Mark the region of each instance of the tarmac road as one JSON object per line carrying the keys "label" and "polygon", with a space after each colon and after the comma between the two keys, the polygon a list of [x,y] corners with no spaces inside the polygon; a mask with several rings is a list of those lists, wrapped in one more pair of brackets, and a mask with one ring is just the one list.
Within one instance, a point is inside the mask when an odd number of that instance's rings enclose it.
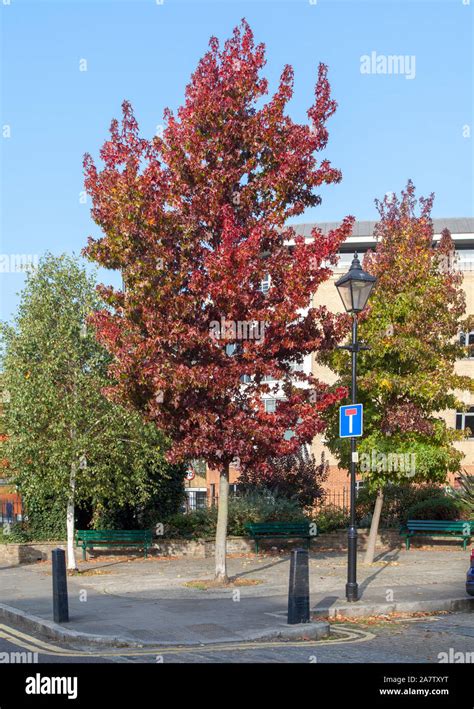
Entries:
{"label": "tarmac road", "polygon": [[[198,647],[168,647],[121,649],[106,649],[86,647],[67,648],[45,638],[32,635],[6,625],[0,625],[0,653],[31,653],[23,657],[42,663],[228,663],[417,663],[425,662],[438,663],[442,657],[454,657],[453,653],[462,653],[463,662],[474,662],[474,612],[461,612],[450,614],[376,623],[337,623],[332,625],[331,639],[316,641],[261,641],[223,644],[219,643]],[[0,679],[9,666],[0,664]],[[21,661],[23,656],[18,656],[9,661]]]}

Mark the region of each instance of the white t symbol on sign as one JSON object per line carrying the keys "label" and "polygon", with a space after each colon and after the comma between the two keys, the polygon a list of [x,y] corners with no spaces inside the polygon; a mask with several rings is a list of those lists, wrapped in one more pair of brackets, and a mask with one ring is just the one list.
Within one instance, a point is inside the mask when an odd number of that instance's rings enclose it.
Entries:
{"label": "white t symbol on sign", "polygon": [[352,408],[344,410],[345,415],[349,417],[349,433],[353,433],[353,417],[357,415],[357,409],[353,408]]}

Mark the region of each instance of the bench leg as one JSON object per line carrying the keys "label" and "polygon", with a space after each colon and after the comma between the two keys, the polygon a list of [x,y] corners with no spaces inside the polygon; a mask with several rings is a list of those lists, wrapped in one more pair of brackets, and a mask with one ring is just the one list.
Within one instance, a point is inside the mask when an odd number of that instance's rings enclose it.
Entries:
{"label": "bench leg", "polygon": [[83,561],[86,561],[86,546],[84,543],[82,546],[82,555]]}
{"label": "bench leg", "polygon": [[410,550],[410,542],[411,538],[408,534],[406,537],[406,549],[407,551]]}
{"label": "bench leg", "polygon": [[147,545],[145,545],[144,550],[144,557],[146,560],[147,556]]}
{"label": "bench leg", "polygon": [[468,539],[469,538],[465,537],[463,539],[463,551],[465,551],[468,543]]}

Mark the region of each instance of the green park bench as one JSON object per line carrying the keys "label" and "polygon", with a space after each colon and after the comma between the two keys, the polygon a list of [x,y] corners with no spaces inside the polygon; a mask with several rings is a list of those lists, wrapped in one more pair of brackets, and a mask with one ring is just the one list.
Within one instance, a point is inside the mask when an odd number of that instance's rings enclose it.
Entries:
{"label": "green park bench", "polygon": [[77,530],[75,535],[76,547],[81,545],[83,560],[86,560],[86,551],[100,546],[105,547],[123,548],[134,547],[139,547],[144,549],[144,557],[147,558],[148,549],[152,543],[153,534],[151,530]]}
{"label": "green park bench", "polygon": [[259,550],[259,542],[261,539],[276,538],[301,538],[307,540],[307,547],[309,550],[311,538],[317,534],[316,529],[314,534],[310,534],[310,522],[266,522],[264,523],[249,523],[244,526],[249,535],[254,539],[256,547],[256,554]]}
{"label": "green park bench", "polygon": [[406,545],[406,550],[410,549],[411,536],[423,536],[440,537],[461,538],[464,551],[471,537],[473,522],[460,520],[456,521],[430,520],[408,520],[406,524],[400,529],[400,535],[405,537]]}

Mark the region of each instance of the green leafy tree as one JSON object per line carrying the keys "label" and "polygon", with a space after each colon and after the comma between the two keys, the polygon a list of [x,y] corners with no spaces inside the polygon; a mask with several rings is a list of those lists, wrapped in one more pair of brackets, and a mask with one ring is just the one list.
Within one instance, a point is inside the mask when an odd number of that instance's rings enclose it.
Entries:
{"label": "green leafy tree", "polygon": [[[434,196],[419,199],[420,211],[418,216],[414,185],[409,181],[400,198],[391,195],[376,203],[380,216],[375,232],[378,248],[365,256],[364,268],[378,278],[366,312],[360,319],[359,336],[371,349],[359,353],[358,364],[359,401],[364,404],[364,435],[359,444],[359,469],[372,489],[378,489],[366,562],[372,563],[385,484],[408,481],[443,483],[449,471],[454,472],[460,469],[462,455],[453,445],[463,434],[448,426],[438,413],[450,409],[462,410],[463,406],[454,390],[474,391],[473,380],[456,374],[455,362],[463,353],[457,337],[465,310],[465,299],[462,289],[462,275],[454,267],[454,247],[449,231],[445,230],[438,245],[433,245],[433,228],[430,216]],[[342,467],[349,467],[349,443],[338,438],[337,410],[334,406],[328,414],[330,429],[328,433],[329,445]],[[337,350],[322,359],[337,373],[337,386],[350,386],[350,365],[347,351]]]}
{"label": "green leafy tree", "polygon": [[37,271],[28,274],[15,322],[2,328],[4,382],[10,398],[6,419],[8,435],[6,446],[13,477],[23,497],[27,514],[51,514],[65,520],[67,532],[68,569],[76,568],[74,549],[75,506],[89,504],[93,511],[93,522],[100,517],[104,509],[120,508],[132,500],[146,502],[157,486],[150,477],[150,470],[162,469],[165,476],[184,478],[184,469],[170,467],[163,461],[167,442],[154,426],[143,423],[136,412],[130,412],[106,399],[102,392],[108,383],[107,374],[110,357],[97,342],[91,329],[86,326],[87,316],[103,307],[96,294],[94,278],[88,275],[76,258],[48,255],[41,260]]}

